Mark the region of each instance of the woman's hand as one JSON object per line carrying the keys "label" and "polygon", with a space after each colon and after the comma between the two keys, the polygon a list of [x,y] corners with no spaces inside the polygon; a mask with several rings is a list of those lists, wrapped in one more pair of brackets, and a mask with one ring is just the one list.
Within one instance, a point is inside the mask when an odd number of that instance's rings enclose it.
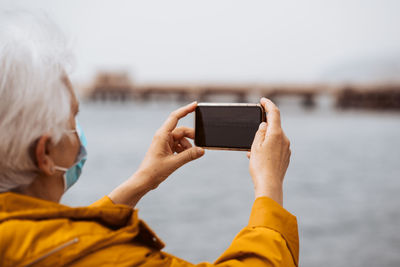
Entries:
{"label": "woman's hand", "polygon": [[252,177],[255,188],[255,197],[268,196],[283,206],[283,189],[282,191],[284,177],[289,164],[291,152],[290,147],[290,142],[284,133],[281,127],[280,112],[274,103],[266,98],[262,98],[261,103],[267,112],[267,123],[261,123],[255,137],[251,148],[251,152],[247,153],[250,159],[249,166],[250,173]]}
{"label": "woman's hand", "polygon": [[179,120],[195,110],[198,102],[194,102],[173,112],[170,115],[164,124],[156,133],[153,139],[153,141],[139,169],[139,171],[145,174],[149,188],[154,189],[174,171],[183,165],[191,161],[200,157],[204,154],[204,149],[197,147],[192,147],[191,143],[186,138],[194,139],[194,129],[186,127],[176,127]]}
{"label": "woman's hand", "polygon": [[110,199],[115,203],[120,204],[125,204],[134,207],[141,197],[149,191],[156,188],[162,182],[172,173],[181,166],[191,161],[200,157],[204,154],[204,149],[197,147],[193,147],[187,138],[194,139],[194,129],[186,127],[176,127],[179,120],[195,110],[198,102],[194,102],[171,113],[166,121],[156,133],[148,151],[137,172],[125,182],[114,190],[109,195]]}

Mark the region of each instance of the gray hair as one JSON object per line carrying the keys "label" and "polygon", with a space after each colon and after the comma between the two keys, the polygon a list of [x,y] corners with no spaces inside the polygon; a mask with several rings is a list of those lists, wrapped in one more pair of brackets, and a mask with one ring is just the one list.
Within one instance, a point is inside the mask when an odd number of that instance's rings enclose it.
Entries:
{"label": "gray hair", "polygon": [[52,142],[56,144],[61,138],[67,129],[71,110],[71,96],[65,84],[62,80],[69,62],[70,56],[64,37],[55,24],[44,15],[37,15],[24,11],[0,11],[0,192],[8,191],[12,189],[29,185],[38,174],[38,169],[29,150],[38,138],[46,133],[50,134]]}

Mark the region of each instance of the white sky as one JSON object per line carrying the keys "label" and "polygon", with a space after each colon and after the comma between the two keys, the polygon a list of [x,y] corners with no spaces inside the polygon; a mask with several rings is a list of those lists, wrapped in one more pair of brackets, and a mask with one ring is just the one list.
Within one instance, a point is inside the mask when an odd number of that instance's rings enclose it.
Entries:
{"label": "white sky", "polygon": [[367,58],[400,57],[400,1],[371,0],[325,0],[261,1],[207,0],[197,1],[187,0],[97,1],[70,0],[66,1],[56,0],[0,0],[0,8],[21,7],[34,10],[44,10],[56,21],[72,41],[76,62],[72,78],[78,81],[88,81],[97,69],[128,69],[136,81],[143,82],[219,82],[311,82],[320,81],[322,73],[336,65]]}

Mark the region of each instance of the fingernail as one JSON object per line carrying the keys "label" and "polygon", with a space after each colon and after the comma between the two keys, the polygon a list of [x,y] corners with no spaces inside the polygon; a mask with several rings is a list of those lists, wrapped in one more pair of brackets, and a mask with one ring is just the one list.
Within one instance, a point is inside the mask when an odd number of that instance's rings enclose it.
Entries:
{"label": "fingernail", "polygon": [[200,156],[204,154],[204,149],[199,147],[197,147],[196,151],[199,157]]}
{"label": "fingernail", "polygon": [[263,102],[264,102],[268,100],[264,97],[262,97],[260,101]]}
{"label": "fingernail", "polygon": [[198,102],[196,101],[194,101],[190,104],[188,105],[192,105]]}
{"label": "fingernail", "polygon": [[266,123],[264,122],[263,122],[259,125],[259,129],[264,129],[266,127]]}

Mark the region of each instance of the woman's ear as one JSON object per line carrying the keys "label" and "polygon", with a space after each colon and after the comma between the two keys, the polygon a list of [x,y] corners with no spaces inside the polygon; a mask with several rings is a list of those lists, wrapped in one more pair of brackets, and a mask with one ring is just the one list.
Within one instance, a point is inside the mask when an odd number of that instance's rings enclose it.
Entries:
{"label": "woman's ear", "polygon": [[49,155],[49,151],[51,144],[51,139],[49,135],[45,134],[45,135],[41,136],[38,141],[36,145],[35,152],[36,159],[38,167],[45,175],[50,176],[54,175],[55,171],[55,166],[54,162],[50,156]]}

